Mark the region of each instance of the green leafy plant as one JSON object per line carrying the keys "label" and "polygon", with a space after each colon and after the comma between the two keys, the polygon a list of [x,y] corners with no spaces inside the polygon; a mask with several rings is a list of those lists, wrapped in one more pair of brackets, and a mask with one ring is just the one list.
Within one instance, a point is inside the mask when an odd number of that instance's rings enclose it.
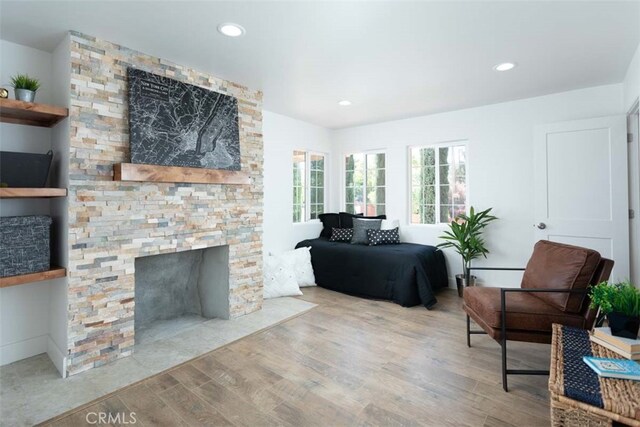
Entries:
{"label": "green leafy plant", "polygon": [[26,74],[17,74],[11,78],[11,85],[16,89],[23,89],[32,91],[36,91],[41,87],[39,80],[31,77]]}
{"label": "green leafy plant", "polygon": [[489,251],[486,247],[482,234],[485,227],[498,218],[490,214],[492,208],[477,212],[471,206],[469,214],[461,214],[453,221],[449,224],[449,228],[440,238],[446,241],[437,245],[439,248],[454,248],[462,258],[465,277],[468,283],[471,275],[469,270],[472,260],[482,256],[486,257]]}
{"label": "green leafy plant", "polygon": [[636,288],[633,284],[628,281],[611,284],[605,281],[590,287],[589,295],[591,302],[591,308],[595,308],[600,307],[602,314],[608,314],[614,312],[618,312],[631,317],[640,317],[640,289]]}

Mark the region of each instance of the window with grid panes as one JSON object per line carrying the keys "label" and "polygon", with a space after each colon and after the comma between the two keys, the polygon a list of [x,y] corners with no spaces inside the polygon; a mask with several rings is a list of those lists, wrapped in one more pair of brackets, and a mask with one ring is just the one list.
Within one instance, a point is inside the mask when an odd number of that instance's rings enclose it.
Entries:
{"label": "window with grid panes", "polygon": [[325,182],[324,178],[325,164],[324,166],[325,160],[324,155],[311,153],[308,153],[309,161],[310,180],[309,181],[309,198],[310,202],[309,207],[309,219],[317,219],[319,215],[324,212],[324,204]]}
{"label": "window with grid panes", "polygon": [[411,224],[433,224],[450,222],[460,214],[466,212],[466,186],[467,182],[466,173],[467,162],[466,155],[466,144],[457,144],[419,147],[410,148],[411,186]]}
{"label": "window with grid panes", "polygon": [[324,212],[325,200],[325,155],[317,153],[295,150],[293,154],[293,222],[303,222],[313,219],[317,219],[320,214]]}
{"label": "window with grid panes", "polygon": [[351,213],[357,214],[362,213],[366,216],[372,216],[385,214],[386,210],[386,178],[385,153],[357,153],[345,156],[345,211]]}

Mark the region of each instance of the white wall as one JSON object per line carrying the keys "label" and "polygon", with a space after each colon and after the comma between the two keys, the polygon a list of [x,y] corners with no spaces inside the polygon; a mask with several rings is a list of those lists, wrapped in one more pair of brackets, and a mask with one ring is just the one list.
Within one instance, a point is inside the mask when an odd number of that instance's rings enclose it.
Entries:
{"label": "white wall", "polygon": [[23,74],[27,74],[40,80],[41,84],[41,88],[37,91],[36,102],[45,103],[51,103],[52,99],[53,88],[51,84],[51,53],[42,51],[29,47],[2,40],[0,40],[0,85],[8,89],[10,93],[10,98],[14,99],[14,94],[13,89],[9,87],[11,77],[18,73]]}
{"label": "white wall", "polygon": [[[434,245],[439,242],[438,237],[444,229],[444,225],[408,225],[408,146],[430,144],[447,141],[468,140],[468,204],[481,209],[492,207],[499,220],[486,229],[486,235],[491,254],[487,260],[476,261],[473,265],[523,267],[530,256],[535,241],[532,191],[534,182],[533,161],[533,125],[576,119],[622,114],[622,84],[616,84],[439,114],[339,130],[333,133],[333,149],[334,180],[341,188],[343,180],[344,153],[374,149],[385,149],[387,156],[387,216],[391,219],[399,219],[401,223],[401,234],[404,241]],[[480,282],[503,286],[519,286],[520,273],[494,272],[478,272]],[[455,252],[447,250],[450,277],[461,272],[461,264]],[[333,192],[333,206],[343,207],[343,190]]]}
{"label": "white wall", "polygon": [[[631,220],[630,224],[631,264],[631,278],[635,285],[640,287],[640,142],[638,139],[638,121],[637,116],[629,120],[630,130],[635,133],[634,141],[629,145],[629,180],[630,208],[634,210],[635,214],[635,218]],[[633,107],[640,97],[640,45],[639,45],[626,73],[626,76],[623,84],[624,98],[624,107],[627,112]]]}
{"label": "white wall", "polygon": [[[49,339],[47,349],[47,353],[64,378],[66,365],[68,321],[68,278],[64,277],[51,282],[50,287],[49,322]],[[71,63],[70,37],[67,35],[54,51],[52,57],[52,81],[53,87],[52,102],[56,105],[69,107],[70,103]],[[68,117],[55,126],[52,130],[51,146],[54,152],[54,161],[52,166],[51,187],[69,188],[70,125]],[[52,248],[52,263],[67,268],[68,264],[68,198],[56,198],[50,200],[50,209],[53,220],[52,237],[54,244]]]}
{"label": "white wall", "polygon": [[[295,224],[293,222],[292,192],[293,172],[292,158],[294,150],[305,150],[329,154],[331,150],[330,131],[324,128],[267,111],[263,111],[264,167],[264,232],[263,236],[265,256],[271,253],[276,254],[293,249],[298,242],[305,239],[318,237],[322,228],[319,221]],[[331,190],[336,187],[332,179],[332,161],[328,155],[326,169],[327,200],[331,200]],[[324,210],[329,212],[334,210],[329,201]]]}
{"label": "white wall", "polygon": [[[0,365],[45,352],[62,354],[66,349],[66,311],[63,324],[59,312],[66,301],[66,281],[61,279],[0,289]],[[0,85],[9,89],[10,77],[17,73],[26,73],[39,79],[42,85],[36,96],[36,101],[42,103],[56,103],[55,91],[62,92],[57,86],[61,81],[54,80],[52,70],[54,55],[36,49],[0,40]],[[52,136],[62,125],[53,130],[45,128],[2,123],[0,127],[0,149],[4,151],[15,151],[37,153],[45,153],[52,148]],[[0,203],[0,215],[4,216],[42,214],[50,214],[50,201],[46,199],[2,199]],[[52,317],[51,304],[52,298],[57,301],[58,313]],[[53,346],[50,333],[54,328],[56,332]],[[53,361],[60,370],[59,362],[60,356]],[[13,89],[10,89],[10,98],[14,98]],[[64,300],[59,299],[64,292]],[[68,131],[66,136],[59,137],[68,139]]]}
{"label": "white wall", "polygon": [[626,73],[625,79],[623,83],[624,103],[624,107],[625,111],[629,111],[630,109],[640,96],[640,43]]}
{"label": "white wall", "polygon": [[630,239],[630,266],[631,280],[636,286],[640,288],[640,128],[640,117],[637,111],[627,117],[627,126],[633,140],[628,146],[629,195],[629,206],[634,212],[634,217],[630,219],[629,227]]}

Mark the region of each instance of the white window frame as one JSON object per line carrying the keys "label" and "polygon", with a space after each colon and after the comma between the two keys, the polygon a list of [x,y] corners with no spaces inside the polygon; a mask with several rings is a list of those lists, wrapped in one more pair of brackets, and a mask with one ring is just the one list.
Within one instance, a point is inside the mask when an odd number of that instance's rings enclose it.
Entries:
{"label": "white window frame", "polygon": [[[364,150],[343,152],[341,159],[341,187],[340,191],[341,197],[341,210],[346,213],[346,157],[351,155],[364,154],[366,160],[366,155],[371,154],[384,154],[385,158],[385,169],[384,167],[385,175],[385,215],[387,210],[388,203],[387,202],[387,169],[388,171],[387,162],[389,157],[386,149],[371,149],[369,150]],[[366,198],[366,179],[367,175],[366,164],[365,165],[365,179],[363,185],[363,193]],[[365,204],[366,206],[366,199]]]}
{"label": "white window frame", "polygon": [[439,156],[434,157],[436,161],[435,166],[437,173],[436,177],[437,181],[436,187],[435,214],[436,221],[434,224],[416,223],[412,223],[412,193],[413,189],[412,182],[412,160],[411,153],[412,149],[432,148],[437,149],[445,147],[460,146],[464,146],[465,148],[467,162],[465,166],[465,210],[468,214],[470,196],[469,187],[469,141],[465,139],[446,141],[428,144],[412,145],[408,146],[406,151],[407,157],[407,225],[414,227],[441,227],[447,223],[440,222],[440,193],[439,189],[440,185],[439,177]]}
{"label": "white window frame", "polygon": [[[328,170],[328,161],[329,155],[326,153],[303,149],[293,149],[292,154],[296,152],[305,152],[305,178],[304,195],[305,201],[304,205],[305,211],[305,217],[298,222],[293,222],[295,224],[304,224],[308,222],[315,222],[319,220],[317,218],[311,219],[311,203],[310,199],[311,181],[310,179],[311,175],[311,156],[322,156],[324,160],[323,181],[323,202],[324,210],[326,211],[328,200],[327,201],[328,190],[327,186]],[[293,191],[293,176],[291,180],[292,186],[292,193]],[[292,221],[293,221],[293,213],[291,216]]]}

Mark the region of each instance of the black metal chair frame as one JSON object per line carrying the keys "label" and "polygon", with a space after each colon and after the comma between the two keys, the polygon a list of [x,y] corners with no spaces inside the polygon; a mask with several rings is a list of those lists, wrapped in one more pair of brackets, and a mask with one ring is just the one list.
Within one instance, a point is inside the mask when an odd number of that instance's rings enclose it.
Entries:
{"label": "black metal chair frame", "polygon": [[[506,317],[507,313],[506,308],[506,292],[513,292],[542,293],[586,293],[589,289],[543,289],[521,288],[500,288],[501,294],[501,332],[500,341],[502,357],[502,382],[504,391],[508,393],[507,375],[549,375],[549,370],[537,370],[507,369],[507,336]],[[467,346],[471,347],[470,335],[474,334],[488,334],[483,330],[471,330],[470,323],[470,317],[467,313],[466,317],[467,331]],[[524,271],[524,268],[502,268],[480,267],[471,267],[467,270],[485,270],[508,271]]]}

